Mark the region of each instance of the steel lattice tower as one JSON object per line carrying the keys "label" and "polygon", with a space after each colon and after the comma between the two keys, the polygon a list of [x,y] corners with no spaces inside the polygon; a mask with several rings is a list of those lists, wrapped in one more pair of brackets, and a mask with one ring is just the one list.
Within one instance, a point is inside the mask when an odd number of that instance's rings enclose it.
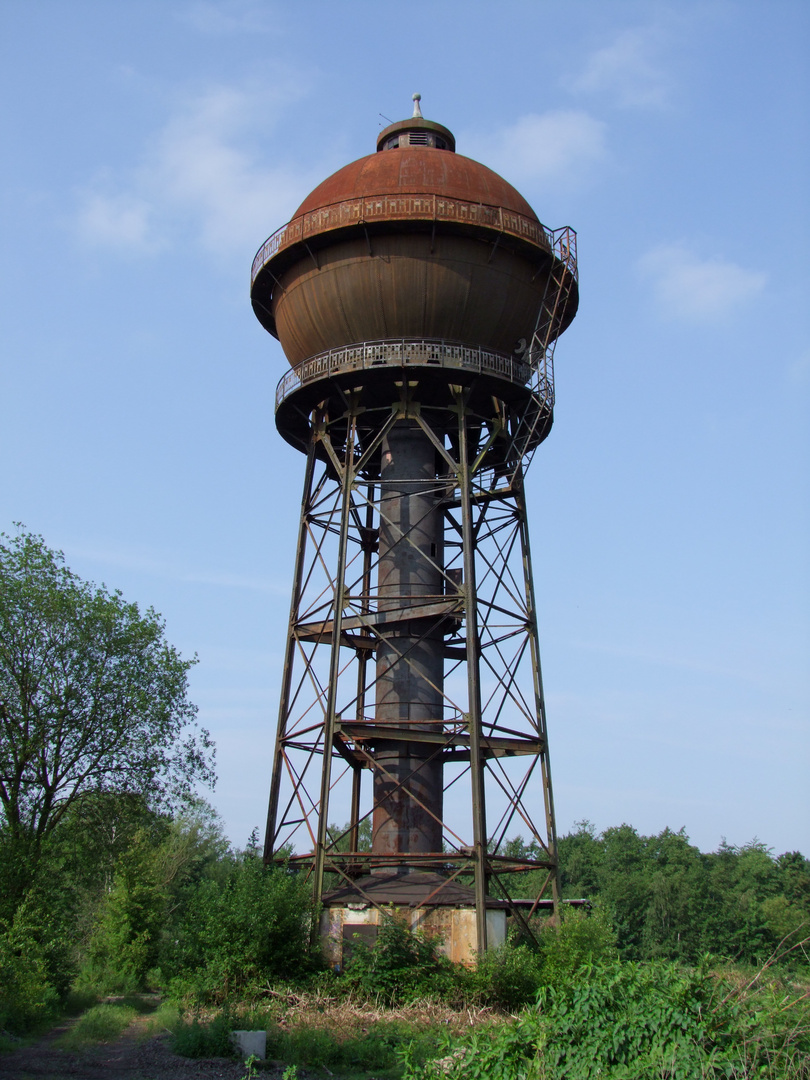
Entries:
{"label": "steel lattice tower", "polygon": [[[558,884],[555,824],[524,479],[527,464],[553,424],[553,344],[575,315],[578,299],[574,232],[546,230],[523,198],[494,172],[457,154],[449,130],[422,118],[417,96],[414,116],[381,132],[377,153],[345,167],[313,191],[292,220],[262,246],[252,266],[252,302],[258,318],[280,340],[293,368],[277,388],[276,427],[306,460],[264,857],[288,857],[310,875],[315,899],[340,906],[353,898],[373,909],[402,895],[413,910],[466,904],[474,914],[473,950],[486,949],[493,907],[510,912],[524,925],[540,906],[557,908]],[[542,886],[518,904],[504,880],[538,870]],[[536,858],[511,857],[504,847],[516,831],[535,843]],[[371,850],[360,850],[359,832],[362,821],[372,822]]]}

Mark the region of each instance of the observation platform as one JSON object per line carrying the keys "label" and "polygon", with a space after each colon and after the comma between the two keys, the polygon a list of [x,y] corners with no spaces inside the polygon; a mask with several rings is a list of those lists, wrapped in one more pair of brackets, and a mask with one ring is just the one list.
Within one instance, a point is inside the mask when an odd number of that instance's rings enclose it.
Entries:
{"label": "observation platform", "polygon": [[[543,354],[530,364],[527,347],[523,355],[511,356],[483,348],[448,341],[404,338],[363,342],[332,349],[305,360],[283,376],[276,389],[276,425],[283,437],[299,450],[304,450],[311,435],[311,412],[322,404],[333,414],[344,412],[348,393],[360,392],[365,419],[361,423],[373,429],[375,413],[388,414],[397,397],[397,388],[407,383],[411,400],[418,400],[425,413],[429,411],[439,430],[444,426],[440,415],[455,408],[449,390],[453,384],[470,388],[470,408],[484,416],[491,416],[494,398],[521,416],[534,415],[532,448],[547,436],[553,420],[554,388],[553,367]],[[458,421],[447,418],[454,428]]]}

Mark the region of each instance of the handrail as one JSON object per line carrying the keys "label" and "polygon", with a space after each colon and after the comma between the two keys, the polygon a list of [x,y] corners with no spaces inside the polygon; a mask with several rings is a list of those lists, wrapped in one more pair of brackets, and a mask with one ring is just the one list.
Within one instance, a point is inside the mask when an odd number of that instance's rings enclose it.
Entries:
{"label": "handrail", "polygon": [[397,194],[367,195],[330,204],[298,216],[272,234],[262,245],[254,258],[251,271],[251,287],[265,265],[280,251],[320,233],[354,224],[359,225],[377,220],[413,220],[455,222],[484,226],[533,243],[547,251],[551,251],[565,262],[571,272],[576,276],[576,256],[570,257],[571,246],[570,237],[576,235],[568,227],[552,231],[533,218],[503,207],[431,194]]}
{"label": "handrail", "polygon": [[[402,338],[355,343],[314,355],[287,372],[279,382],[276,392],[276,410],[291,393],[305,385],[346,371],[378,369],[385,366],[434,366],[467,370],[499,376],[519,385],[527,385],[532,373],[530,366],[518,359],[482,348],[439,340]],[[544,396],[553,395],[553,387],[548,387]]]}

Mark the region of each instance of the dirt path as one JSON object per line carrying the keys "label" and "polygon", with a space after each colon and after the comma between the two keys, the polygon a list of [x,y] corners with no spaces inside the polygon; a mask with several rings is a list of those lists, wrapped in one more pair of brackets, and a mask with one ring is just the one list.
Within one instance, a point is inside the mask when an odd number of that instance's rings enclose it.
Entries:
{"label": "dirt path", "polygon": [[[241,1080],[246,1072],[244,1064],[227,1058],[187,1059],[173,1054],[169,1048],[170,1034],[144,1035],[148,1016],[138,1016],[124,1033],[115,1041],[79,1051],[66,1050],[56,1044],[75,1021],[65,1021],[35,1043],[0,1055],[0,1079],[5,1080],[107,1080],[120,1077],[129,1080]],[[283,1071],[283,1065],[264,1066],[259,1074],[262,1080],[279,1080]],[[303,1079],[304,1070],[298,1070]]]}

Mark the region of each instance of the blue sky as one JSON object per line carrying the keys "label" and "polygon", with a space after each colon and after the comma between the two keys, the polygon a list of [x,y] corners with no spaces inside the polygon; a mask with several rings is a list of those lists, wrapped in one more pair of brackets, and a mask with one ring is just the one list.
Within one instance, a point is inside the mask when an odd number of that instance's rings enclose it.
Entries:
{"label": "blue sky", "polygon": [[532,462],[528,482],[558,828],[588,818],[600,829],[626,821],[646,833],[682,827],[704,851],[758,837],[778,851],[810,849],[808,494],[810,363],[808,320],[808,147],[810,8],[804,0],[656,2],[328,2],[5,0],[0,4],[3,246],[0,255],[2,389],[0,529],[20,521],[65,553],[72,569],[164,614],[169,639],[188,655],[198,653],[191,693],[217,743],[219,784],[212,798],[236,844],[264,822],[303,461],[274,431],[273,396],[286,360],[252,315],[247,292],[252,255],[323,177],[374,149],[378,128],[410,114],[412,92],[421,91],[423,113],[454,131],[459,152],[485,162],[517,186],[547,226],[572,225],[579,233],[581,313],[557,346],[555,428]]}

